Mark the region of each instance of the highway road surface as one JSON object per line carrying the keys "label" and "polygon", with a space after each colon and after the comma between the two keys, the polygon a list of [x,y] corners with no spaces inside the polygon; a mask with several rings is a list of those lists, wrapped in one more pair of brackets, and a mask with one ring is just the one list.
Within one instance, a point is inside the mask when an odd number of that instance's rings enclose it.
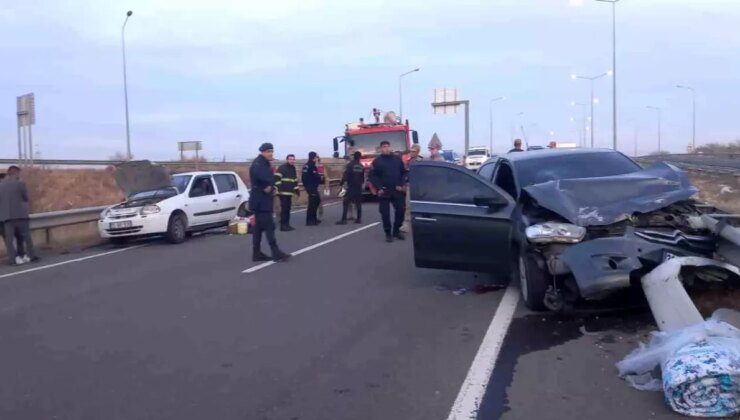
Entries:
{"label": "highway road surface", "polygon": [[160,240],[145,241],[126,248],[101,247],[70,255],[46,255],[41,264],[16,267],[0,266],[0,419],[444,419],[448,418],[567,419],[675,418],[662,402],[661,394],[633,390],[617,377],[614,363],[631,351],[653,326],[649,312],[632,310],[559,316],[528,312],[518,301],[517,284],[506,287],[504,276],[415,269],[411,240],[385,244],[375,203],[367,203],[365,225],[335,226],[340,206],[326,207],[326,222],[318,227],[303,227],[301,212],[293,215],[297,231],[277,235],[284,250],[301,253],[285,263],[256,265],[250,261],[250,237],[213,233],[196,236],[182,245],[169,245]]}

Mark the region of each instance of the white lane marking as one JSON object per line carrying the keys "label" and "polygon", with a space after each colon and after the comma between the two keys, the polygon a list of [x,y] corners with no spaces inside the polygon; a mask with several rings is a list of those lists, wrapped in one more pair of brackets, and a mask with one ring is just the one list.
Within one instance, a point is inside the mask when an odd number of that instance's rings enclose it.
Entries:
{"label": "white lane marking", "polygon": [[[324,241],[307,247],[291,253],[292,256],[296,256],[328,244],[335,241],[339,240],[359,232],[376,226],[380,224],[380,222],[376,222],[357,229],[344,233]],[[275,264],[272,260],[249,268],[243,271],[242,273],[252,273]]]}
{"label": "white lane marking", "polygon": [[519,288],[515,285],[509,285],[496,311],[457,397],[448,417],[448,420],[476,419],[480,405],[494,369],[497,358],[501,349],[508,329],[519,301]]}
{"label": "white lane marking", "polygon": [[114,254],[147,246],[149,244],[141,244],[143,245],[130,246],[130,247],[108,251],[84,257],[79,258],[46,265],[32,268],[20,271],[18,271],[2,275],[0,275],[0,279],[37,271],[43,270],[82,261]]}
{"label": "white lane marking", "polygon": [[[342,203],[342,201],[335,201],[331,202],[324,204],[324,207],[327,207],[336,205]],[[291,214],[307,211],[307,208],[301,208],[303,209],[295,210],[291,211]]]}

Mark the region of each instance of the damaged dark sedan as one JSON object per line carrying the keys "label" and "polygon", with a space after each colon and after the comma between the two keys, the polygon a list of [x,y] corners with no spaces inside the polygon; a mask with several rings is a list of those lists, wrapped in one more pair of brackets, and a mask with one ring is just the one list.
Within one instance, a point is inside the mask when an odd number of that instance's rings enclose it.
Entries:
{"label": "damaged dark sedan", "polygon": [[[412,224],[416,266],[420,267],[491,272],[511,276],[519,281],[523,299],[529,308],[560,310],[581,299],[599,300],[639,283],[641,277],[668,259],[691,256],[716,260],[717,264],[693,269],[683,279],[688,285],[696,281],[737,281],[737,270],[718,254],[721,239],[695,220],[706,213],[715,213],[716,209],[696,203],[691,197],[698,192],[689,182],[685,172],[662,162],[645,169],[618,151],[594,149],[544,150],[504,155],[486,162],[476,174],[442,162],[419,162],[412,165],[410,175]],[[737,247],[733,245],[730,254],[737,254]]]}

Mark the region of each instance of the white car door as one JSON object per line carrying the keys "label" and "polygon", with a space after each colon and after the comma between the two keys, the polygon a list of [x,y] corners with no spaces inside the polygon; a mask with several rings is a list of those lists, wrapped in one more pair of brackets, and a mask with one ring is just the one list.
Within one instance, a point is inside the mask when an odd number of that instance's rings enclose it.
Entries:
{"label": "white car door", "polygon": [[217,222],[219,214],[219,201],[216,193],[211,175],[198,175],[194,179],[188,192],[188,200],[185,206],[189,221],[190,226],[197,226]]}
{"label": "white car door", "polygon": [[232,219],[236,216],[237,210],[242,201],[242,194],[239,190],[239,185],[235,174],[227,173],[222,174],[214,174],[213,177],[217,188],[220,213],[218,213],[218,221],[227,221]]}

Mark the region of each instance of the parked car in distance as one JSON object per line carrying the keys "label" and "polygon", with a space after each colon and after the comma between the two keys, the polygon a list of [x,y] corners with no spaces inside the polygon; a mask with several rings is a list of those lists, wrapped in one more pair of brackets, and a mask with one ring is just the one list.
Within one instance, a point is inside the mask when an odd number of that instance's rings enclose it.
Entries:
{"label": "parked car in distance", "polygon": [[415,264],[421,267],[510,274],[519,283],[523,301],[532,309],[562,310],[581,300],[600,300],[638,284],[641,277],[669,258],[689,256],[704,258],[705,266],[692,268],[683,278],[688,286],[727,280],[730,285],[740,286],[740,270],[726,263],[735,254],[723,253],[719,239],[708,230],[690,223],[697,216],[718,211],[690,199],[698,191],[689,184],[686,174],[675,167],[664,163],[645,169],[621,153],[611,150],[589,149],[552,149],[502,155],[483,164],[477,174],[442,162],[418,162],[410,170],[410,193]]}
{"label": "parked car in distance", "polygon": [[487,160],[491,157],[491,152],[489,148],[484,146],[474,146],[469,149],[465,158],[465,167],[470,170],[476,170]]}
{"label": "parked car in distance", "polygon": [[443,156],[445,162],[452,163],[457,165],[461,165],[462,163],[462,157],[456,152],[452,150],[443,150],[442,153],[442,158]]}
{"label": "parked car in distance", "polygon": [[183,173],[170,176],[166,168],[145,162],[129,162],[121,165],[115,172],[116,181],[127,197],[124,202],[108,208],[101,213],[98,227],[101,237],[119,243],[136,237],[164,235],[170,243],[182,243],[186,238],[188,233],[225,225],[240,212],[246,214],[249,192],[245,184],[235,172],[208,171]]}

